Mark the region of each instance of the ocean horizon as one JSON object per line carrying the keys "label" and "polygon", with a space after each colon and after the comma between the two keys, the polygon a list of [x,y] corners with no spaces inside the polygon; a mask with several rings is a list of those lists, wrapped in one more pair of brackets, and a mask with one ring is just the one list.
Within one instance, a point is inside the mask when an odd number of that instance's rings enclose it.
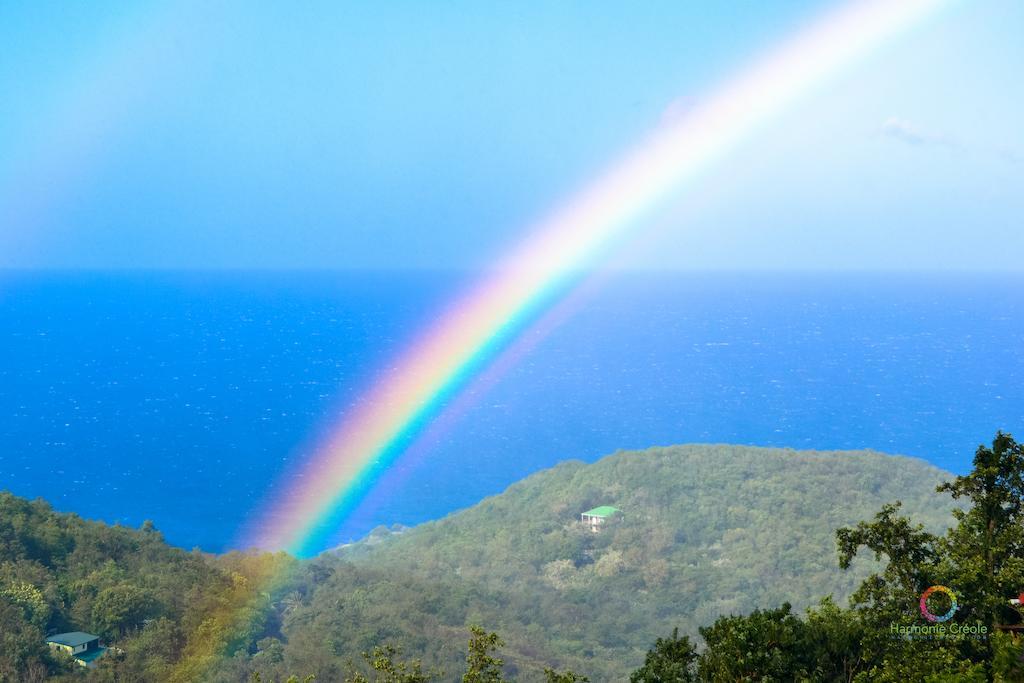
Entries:
{"label": "ocean horizon", "polygon": [[[620,272],[607,275],[491,384],[475,388],[470,401],[415,458],[399,459],[359,509],[331,536],[337,544],[361,537],[378,525],[423,523],[474,503],[532,473],[568,459],[591,461],[618,450],[684,443],[725,443],[824,450],[868,449],[917,457],[957,474],[968,470],[975,447],[999,429],[1014,432],[1024,420],[1024,327],[1020,299],[1024,276],[994,273],[787,272]],[[241,529],[273,500],[283,480],[388,365],[477,275],[471,271],[2,271],[0,276],[0,489],[50,501],[57,509],[134,527],[150,518],[172,544],[217,552],[236,547]]]}

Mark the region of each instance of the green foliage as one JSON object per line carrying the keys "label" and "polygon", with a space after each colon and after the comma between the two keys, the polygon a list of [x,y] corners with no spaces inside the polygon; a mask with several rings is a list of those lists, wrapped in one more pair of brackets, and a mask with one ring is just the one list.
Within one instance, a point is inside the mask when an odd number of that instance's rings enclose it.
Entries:
{"label": "green foliage", "polygon": [[62,668],[59,661],[52,660],[43,641],[43,632],[26,618],[20,606],[0,597],[0,683],[22,683],[28,680],[42,680],[50,673],[58,671]]}
{"label": "green foliage", "polygon": [[939,487],[940,491],[949,492],[954,498],[968,501],[970,505],[966,510],[957,510],[955,514],[958,524],[944,540],[941,550],[944,572],[950,582],[955,582],[958,594],[964,595],[972,616],[990,623],[1014,623],[1020,618],[1007,602],[1008,597],[1015,596],[1024,589],[1024,448],[1009,435],[999,432],[990,447],[978,446],[971,472]]}
{"label": "green foliage", "polygon": [[997,632],[991,636],[991,642],[993,655],[992,660],[992,677],[994,681],[1018,681],[1022,680],[1021,664],[1024,660],[1024,638],[1016,634]]}
{"label": "green foliage", "polygon": [[[44,501],[28,501],[0,491],[0,681],[22,681],[75,675],[77,680],[105,681],[124,680],[168,680],[198,625],[210,612],[212,601],[225,592],[231,578],[206,557],[170,547],[153,527],[142,531],[85,521],[75,515],[55,513]],[[44,641],[46,634],[77,629],[101,635],[114,648],[100,660],[96,669],[84,672],[66,656],[52,656]]]}
{"label": "green foliage", "polygon": [[41,629],[45,627],[49,621],[52,614],[52,609],[42,591],[33,584],[22,581],[13,581],[0,590],[0,597],[20,607],[23,611],[26,619],[33,625]]}
{"label": "green foliage", "polygon": [[850,567],[860,548],[864,547],[872,551],[876,560],[887,559],[882,580],[895,590],[912,594],[919,589],[927,574],[934,573],[939,538],[923,530],[923,525],[913,525],[908,518],[896,515],[902,503],[885,504],[872,523],[860,522],[853,528],[843,528],[836,531],[840,567],[846,569]]}
{"label": "green foliage", "polygon": [[807,661],[811,663],[810,671],[812,680],[833,681],[851,681],[867,668],[873,656],[869,649],[872,635],[878,635],[877,631],[873,633],[866,628],[861,613],[838,607],[831,597],[827,597],[817,606],[806,611],[807,631],[806,646],[809,652]]}
{"label": "green foliage", "polygon": [[699,674],[703,680],[755,681],[776,682],[806,680],[812,668],[808,651],[809,630],[806,623],[791,613],[791,606],[787,603],[780,608],[772,610],[757,610],[746,616],[719,618],[712,627],[701,628],[700,632],[708,647],[699,662]]}
{"label": "green foliage", "polygon": [[373,672],[373,679],[359,671],[352,673],[345,679],[345,683],[428,683],[435,680],[435,674],[424,672],[420,660],[416,659],[406,662],[396,660],[396,656],[400,654],[400,650],[393,646],[375,646],[372,652],[363,652],[362,656]]}
{"label": "green foliage", "polygon": [[127,631],[141,626],[154,607],[149,595],[143,590],[131,584],[120,584],[103,589],[97,594],[92,606],[92,622],[98,635],[110,638],[122,635]]}
{"label": "green foliage", "polygon": [[[997,625],[1020,623],[1021,615],[1008,603],[1024,586],[1022,567],[1024,544],[1024,453],[1010,435],[999,432],[990,447],[979,446],[971,473],[938,486],[938,492],[947,492],[970,506],[953,511],[957,524],[941,537],[933,537],[884,508],[873,524],[840,531],[841,560],[846,560],[862,546],[888,557],[885,572],[871,576],[854,595],[853,606],[860,612],[864,621],[879,629],[888,623],[912,623],[917,620],[918,596],[931,585],[947,585],[957,594],[960,605],[955,618],[962,623],[980,623],[993,630]],[[945,639],[932,643],[898,641],[873,643],[873,650],[881,653],[872,668],[873,675],[894,680],[911,675],[909,661],[925,662],[912,675],[943,676],[953,670],[963,677],[974,676],[980,664],[984,675],[997,659],[996,637],[976,639]],[[1024,677],[1019,661],[1004,678]]]}
{"label": "green foliage", "polygon": [[544,671],[545,679],[545,683],[589,683],[589,678],[575,673],[571,671],[558,671],[547,668]]}
{"label": "green foliage", "polygon": [[[1019,636],[998,630],[998,626],[1022,623],[1022,615],[1009,602],[1022,586],[1021,562],[1024,545],[1024,451],[1008,434],[997,433],[991,448],[979,447],[972,472],[936,488],[970,504],[954,513],[957,524],[940,537],[899,514],[900,504],[885,504],[873,520],[837,530],[839,565],[848,569],[863,548],[883,563],[881,570],[869,575],[852,595],[849,609],[839,608],[829,597],[802,619],[786,604],[774,610],[756,610],[748,615],[721,617],[710,627],[699,629],[707,647],[697,660],[701,680],[758,681],[849,681],[857,683],[919,681],[938,683],[1024,680],[1024,646]],[[930,637],[901,636],[899,629],[928,624],[919,613],[920,594],[931,585],[950,586],[959,598],[954,624],[985,627],[985,632],[964,637],[951,628]],[[935,608],[932,613],[945,611],[949,603]]]}
{"label": "green foliage", "polygon": [[500,683],[504,681],[502,670],[503,660],[494,656],[494,652],[505,644],[497,634],[488,632],[478,626],[472,626],[466,659],[467,668],[462,678],[463,683]]}
{"label": "green foliage", "polygon": [[[913,538],[926,539],[946,526],[951,499],[933,492],[943,473],[921,462],[869,453],[822,453],[695,445],[616,454],[591,465],[565,463],[531,477],[463,512],[410,530],[380,530],[364,541],[303,563],[283,555],[236,553],[215,557],[168,547],[152,523],[138,531],[88,522],[52,511],[47,505],[0,493],[0,682],[48,676],[70,681],[249,681],[286,681],[297,671],[320,680],[434,680],[436,670],[463,671],[474,681],[584,681],[583,670],[594,680],[626,680],[659,635],[681,629],[654,645],[684,664],[654,658],[645,681],[678,680],[692,672],[693,636],[720,616],[790,602],[799,610],[814,604],[816,594],[847,598],[863,578],[877,574],[876,593],[864,593],[855,619],[838,619],[834,603],[813,609],[806,619],[819,621],[805,643],[817,653],[806,665],[810,676],[829,681],[834,674],[887,671],[884,659],[867,654],[875,595],[897,597],[884,548],[877,561],[855,556],[858,540],[884,547],[883,531],[851,526],[896,497],[925,528],[900,527]],[[101,634],[114,648],[88,673],[50,655],[42,641],[45,632],[84,630]],[[602,504],[623,508],[625,517],[595,534],[578,522],[580,511]],[[848,572],[835,567],[833,529],[850,525]],[[499,630],[505,643],[499,660],[497,635],[475,631],[467,655],[465,630],[478,622]],[[746,626],[733,623],[714,632],[726,642]],[[1010,556],[992,558],[1001,576],[1014,564]],[[369,651],[361,671],[345,665]],[[414,659],[399,662],[398,647]],[[896,524],[896,509],[883,521]]]}
{"label": "green foliage", "polygon": [[[283,683],[313,683],[315,680],[315,676],[311,674],[300,679],[297,675],[290,675]],[[271,681],[265,681],[259,672],[253,672],[250,679],[250,683],[274,683]]]}
{"label": "green foliage", "polygon": [[[381,533],[318,560],[319,570],[330,577],[294,611],[286,629],[293,644],[302,620],[315,619],[319,633],[335,622],[347,636],[339,648],[349,657],[380,642],[394,642],[434,666],[454,671],[461,665],[459,637],[469,623],[487,623],[500,632],[507,644],[502,657],[518,677],[540,682],[546,667],[586,672],[593,680],[624,680],[642,663],[650,643],[676,627],[691,638],[721,615],[791,603],[797,611],[815,605],[823,594],[844,602],[862,580],[881,565],[867,558],[852,558],[849,572],[836,567],[835,529],[870,517],[881,506],[896,497],[935,534],[951,523],[952,499],[934,492],[944,473],[920,461],[862,452],[827,453],[720,446],[685,446],[619,453],[589,465],[571,461],[536,474],[460,513],[398,533]],[[607,503],[624,510],[624,519],[595,534],[579,522],[579,512]],[[333,602],[344,606],[349,619],[327,617]],[[366,598],[357,602],[350,597],[356,589]]]}
{"label": "green foliage", "polygon": [[698,656],[688,637],[679,635],[676,627],[669,638],[658,638],[653,648],[647,653],[643,666],[632,673],[630,677],[630,683],[686,683],[695,680],[693,668]]}

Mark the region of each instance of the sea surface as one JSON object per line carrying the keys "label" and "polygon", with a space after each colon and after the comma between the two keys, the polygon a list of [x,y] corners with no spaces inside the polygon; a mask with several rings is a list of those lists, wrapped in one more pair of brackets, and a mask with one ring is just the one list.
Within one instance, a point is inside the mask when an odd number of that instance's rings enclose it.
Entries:
{"label": "sea surface", "polygon": [[[957,474],[969,468],[974,449],[999,429],[1024,434],[1024,277],[1008,275],[788,274],[712,273],[682,275],[621,273],[603,279],[495,381],[480,388],[420,457],[398,461],[390,478],[333,536],[339,542],[360,537],[377,525],[412,524],[439,517],[500,491],[518,479],[566,459],[593,460],[617,450],[697,441],[823,449],[871,449],[920,457]],[[60,510],[135,527],[150,518],[173,544],[219,552],[239,544],[239,532],[279,495],[281,482],[422,329],[479,275],[465,272],[224,273],[32,273],[0,272],[0,489],[47,500]]]}

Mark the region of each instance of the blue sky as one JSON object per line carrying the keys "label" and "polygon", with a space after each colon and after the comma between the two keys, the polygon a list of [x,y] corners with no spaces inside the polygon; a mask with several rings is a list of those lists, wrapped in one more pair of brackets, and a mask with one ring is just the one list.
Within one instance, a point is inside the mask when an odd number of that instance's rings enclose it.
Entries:
{"label": "blue sky", "polygon": [[[0,267],[279,268],[472,267],[486,265],[522,237],[525,228],[620,155],[670,112],[697,100],[836,2],[458,3],[215,3],[81,2],[0,3]],[[1014,0],[959,3],[865,59],[767,127],[711,174],[673,199],[617,258],[616,266],[660,268],[1020,269],[1024,235],[1024,92],[1018,87],[1024,67],[1024,5]]]}

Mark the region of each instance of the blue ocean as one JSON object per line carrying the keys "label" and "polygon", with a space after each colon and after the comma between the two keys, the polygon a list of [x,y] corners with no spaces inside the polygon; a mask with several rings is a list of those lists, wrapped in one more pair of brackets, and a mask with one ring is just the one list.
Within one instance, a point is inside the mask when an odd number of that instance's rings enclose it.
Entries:
{"label": "blue ocean", "polygon": [[[594,460],[615,450],[691,442],[721,442],[820,449],[872,449],[920,457],[956,473],[968,469],[975,447],[999,429],[1024,433],[1024,277],[1008,275],[784,274],[724,273],[678,274],[622,273],[608,277],[565,320],[472,402],[423,458],[397,463],[405,470],[383,498],[346,522],[337,540],[357,539],[378,525],[415,524],[475,503],[533,472],[567,459]],[[173,544],[218,552],[232,547],[245,524],[272,499],[274,488],[385,367],[477,276],[469,272],[226,272],[0,273],[0,487],[22,496],[47,498],[57,509],[135,527],[150,518]]]}

